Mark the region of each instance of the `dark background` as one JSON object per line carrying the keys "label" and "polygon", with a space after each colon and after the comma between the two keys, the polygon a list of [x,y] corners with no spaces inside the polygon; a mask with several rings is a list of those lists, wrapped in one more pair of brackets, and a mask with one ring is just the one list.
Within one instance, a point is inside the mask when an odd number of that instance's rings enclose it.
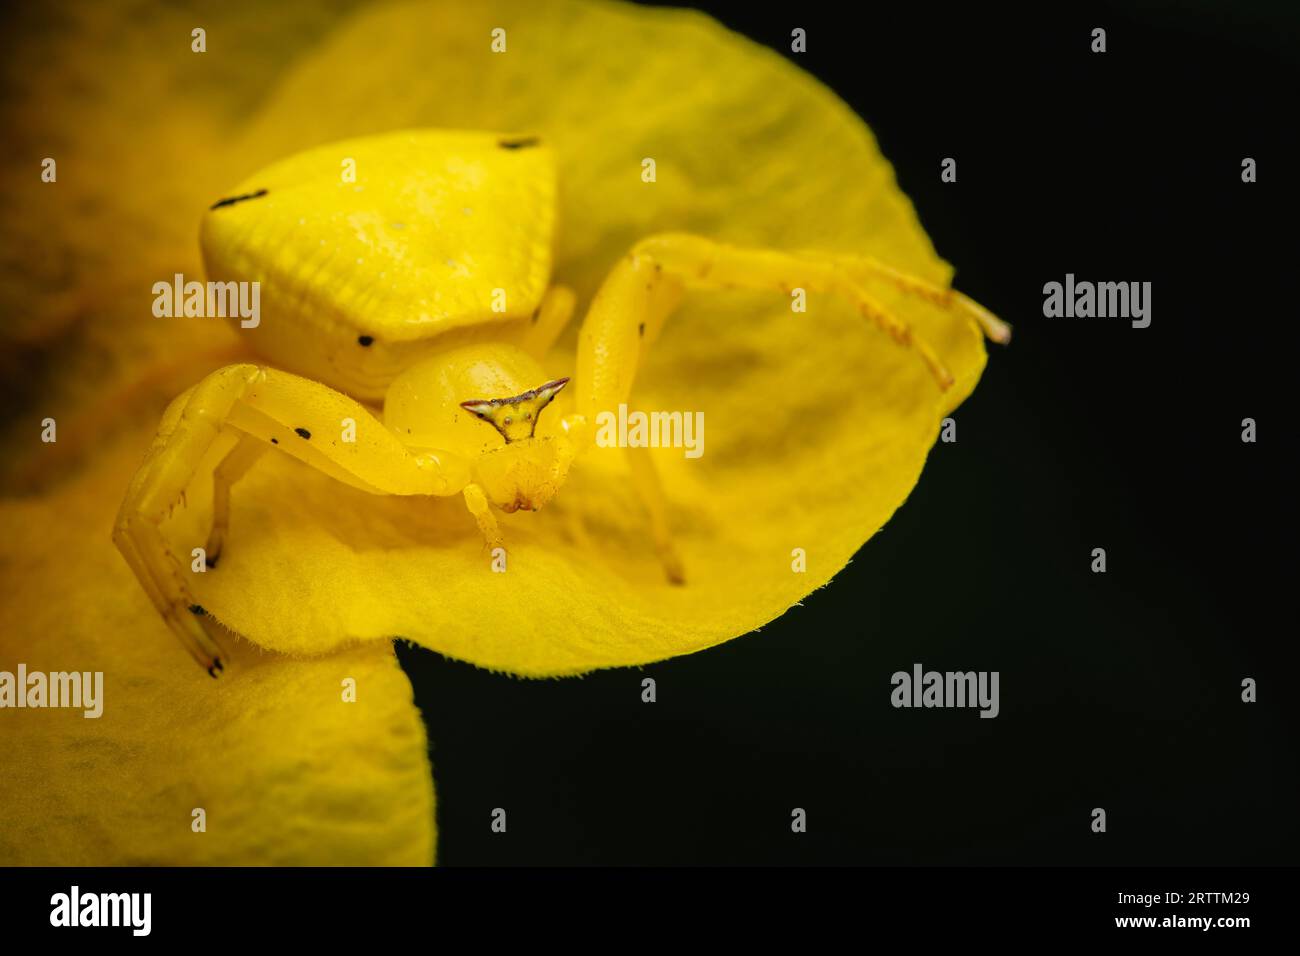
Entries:
{"label": "dark background", "polygon": [[[1295,472],[1284,453],[1294,441],[1296,207],[1282,194],[1295,170],[1297,13],[1280,5],[1149,5],[1027,12],[866,4],[710,7],[717,18],[822,78],[870,124],[941,255],[957,266],[957,286],[1016,325],[1012,347],[996,349],[976,393],[957,411],[958,443],[937,445],[910,500],[834,581],[759,633],[667,663],[559,682],[500,677],[407,645],[398,648],[428,725],[438,798],[440,864],[878,863],[1201,864],[1298,863],[1294,586]],[[918,661],[928,669],[1001,671],[1001,716],[982,721],[973,710],[893,710],[889,675]],[[1091,281],[1152,281],[1152,326],[1136,330],[1124,319],[1044,319],[1042,285],[1070,273]],[[789,54],[791,28],[808,30],[808,53]],[[940,182],[941,158],[957,158],[958,183]],[[807,809],[809,832],[790,832],[791,808]],[[1240,442],[1242,418],[1258,420],[1258,444]],[[658,703],[640,702],[642,677],[657,679]],[[1089,52],[1094,26],[1107,29],[1108,53]],[[1259,703],[1242,704],[1240,681],[1257,679]],[[490,832],[492,808],[508,810],[508,833]],[[1091,809],[1107,809],[1108,833],[1091,833]],[[1106,548],[1108,573],[1090,572],[1092,548]],[[1241,160],[1256,158],[1259,182],[1242,184]]]}

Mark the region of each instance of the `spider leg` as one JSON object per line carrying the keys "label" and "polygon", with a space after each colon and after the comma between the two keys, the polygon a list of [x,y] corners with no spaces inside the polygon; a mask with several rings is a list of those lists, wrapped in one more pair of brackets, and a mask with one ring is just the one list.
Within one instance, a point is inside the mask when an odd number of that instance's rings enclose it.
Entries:
{"label": "spider leg", "polygon": [[119,520],[113,536],[115,543],[168,627],[200,666],[215,678],[224,668],[224,661],[228,659],[222,645],[204,620],[202,609],[192,601],[185,588],[180,567],[162,539],[157,525],[145,518],[133,517]]}
{"label": "spider leg", "polygon": [[685,583],[685,574],[682,560],[673,540],[669,526],[667,500],[658,477],[649,449],[643,447],[627,448],[632,486],[648,512],[651,537],[669,583],[680,585]]}
{"label": "spider leg", "polygon": [[942,308],[957,308],[976,321],[988,339],[1002,345],[1008,344],[1012,336],[1012,327],[983,306],[951,287],[940,287],[917,277],[898,271],[869,256],[836,256],[833,261],[851,275],[880,279],[903,291],[916,295]]}
{"label": "spider leg", "polygon": [[129,486],[114,529],[113,539],[169,628],[200,665],[215,677],[223,668],[224,651],[186,585],[184,564],[166,544],[160,525],[178,503],[202,455],[220,433],[221,425],[254,366],[230,366],[212,375],[170,404],[146,459]]}
{"label": "spider leg", "polygon": [[[688,287],[774,291],[788,295],[794,289],[837,295],[856,306],[860,314],[918,355],[942,390],[951,387],[954,378],[929,343],[878,302],[865,287],[869,280],[881,281],[954,312],[977,324],[989,338],[1003,343],[1009,339],[1010,327],[961,293],[939,287],[867,257],[817,252],[793,252],[732,246],[689,234],[665,234],[641,240],[611,271],[594,298],[579,334],[575,384],[575,411],[563,419],[563,428],[579,453],[589,449],[598,413],[615,409],[629,397],[644,348],[652,342]],[[667,532],[666,503],[648,456],[632,456],[632,480],[651,514],[651,533],[671,581],[681,571]]]}
{"label": "spider leg", "polygon": [[[219,548],[228,518],[228,488],[257,458],[254,442],[268,442],[310,466],[352,486],[375,494],[446,495],[457,493],[468,481],[468,465],[460,456],[438,451],[417,453],[407,448],[361,404],[323,385],[269,368],[244,363],[217,370],[173,402],[165,412],[157,437],[127,490],[112,537],[167,625],[196,660],[214,677],[223,669],[226,658],[219,639],[224,632],[208,612],[195,602],[188,587],[189,565],[165,538],[161,524],[179,503],[208,450],[223,432],[232,428],[240,434],[239,441],[214,472],[215,510],[213,533]],[[344,441],[341,427],[344,420],[352,420],[356,441]]]}
{"label": "spider leg", "polygon": [[497,522],[485,493],[479,485],[470,482],[463,488],[462,493],[467,507],[484,537],[487,549],[491,550],[503,546],[503,539]]}
{"label": "spider leg", "polygon": [[231,487],[254,465],[271,446],[249,434],[243,434],[232,449],[213,472],[213,511],[212,526],[205,550],[208,567],[215,566],[223,547],[229,524],[229,507]]}
{"label": "spider leg", "polygon": [[570,288],[560,285],[553,285],[547,291],[524,333],[519,347],[540,361],[552,347],[571,319],[575,304],[575,296]]}

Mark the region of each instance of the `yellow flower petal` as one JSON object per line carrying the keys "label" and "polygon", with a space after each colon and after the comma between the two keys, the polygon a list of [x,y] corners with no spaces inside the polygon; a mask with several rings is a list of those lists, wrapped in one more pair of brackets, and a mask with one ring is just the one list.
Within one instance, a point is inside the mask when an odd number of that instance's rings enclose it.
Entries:
{"label": "yellow flower petal", "polygon": [[[434,855],[433,798],[425,735],[408,683],[388,642],[369,644],[311,661],[289,660],[234,641],[239,679],[215,682],[198,669],[174,641],[108,540],[118,492],[136,465],[145,433],[98,457],[93,468],[41,499],[0,502],[0,562],[5,568],[0,596],[0,670],[15,673],[20,662],[31,672],[102,671],[104,708],[99,718],[86,718],[80,709],[1,709],[0,865],[273,864],[431,864]],[[206,832],[192,832],[194,809],[205,811]],[[343,680],[355,680],[356,702],[343,702]]]}
{"label": "yellow flower petal", "polygon": [[[661,659],[718,644],[768,622],[832,577],[901,504],[915,484],[944,414],[971,392],[986,360],[975,325],[881,286],[875,295],[934,345],[958,381],[941,394],[914,354],[896,345],[842,302],[815,296],[802,314],[778,295],[693,293],[659,338],[639,375],[633,408],[705,413],[704,457],[686,461],[681,451],[655,451],[687,576],[684,588],[666,584],[618,450],[597,451],[579,462],[559,496],[541,513],[503,516],[509,570],[497,574],[460,500],[395,499],[357,493],[280,456],[270,456],[235,488],[231,530],[220,568],[196,583],[196,597],[224,622],[266,647],[304,653],[396,635],[483,666],[527,675],[555,675]],[[740,243],[867,254],[939,284],[950,279],[864,124],[823,86],[779,58],[695,13],[590,3],[415,4],[381,8],[354,18],[293,71],[236,143],[232,184],[273,159],[331,140],[412,126],[536,131],[547,137],[559,153],[561,201],[556,278],[576,287],[582,309],[605,272],[635,240],[655,231],[689,231]],[[201,541],[207,515],[199,484],[170,532],[177,542]],[[573,330],[547,363],[555,377],[573,372]],[[491,53],[491,30],[506,29],[507,53]],[[644,157],[657,161],[657,182],[640,180]],[[792,571],[794,549],[806,551],[807,572]]]}

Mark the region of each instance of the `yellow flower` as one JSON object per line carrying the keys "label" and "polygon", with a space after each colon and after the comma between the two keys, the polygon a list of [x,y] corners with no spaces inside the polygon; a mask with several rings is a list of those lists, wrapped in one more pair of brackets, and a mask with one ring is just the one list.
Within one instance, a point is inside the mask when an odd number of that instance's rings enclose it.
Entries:
{"label": "yellow flower", "polygon": [[[652,451],[669,499],[671,525],[687,569],[684,588],[666,583],[618,449],[601,450],[579,461],[562,492],[541,512],[501,516],[509,553],[507,573],[492,573],[477,530],[458,499],[378,498],[345,487],[281,456],[236,486],[228,548],[219,572],[196,583],[196,599],[225,624],[270,649],[304,654],[395,635],[487,668],[532,676],[571,674],[602,667],[641,664],[710,647],[768,623],[838,572],[911,492],[944,414],[974,388],[986,356],[974,323],[882,287],[877,297],[934,344],[958,382],[942,394],[915,356],[869,325],[847,304],[821,296],[798,314],[780,294],[693,293],[668,323],[638,375],[633,408],[702,412],[708,429],[704,456],[689,461],[678,448]],[[576,3],[403,4],[362,14],[294,69],[238,139],[232,184],[278,156],[343,138],[410,126],[540,132],[559,154],[561,204],[555,278],[577,289],[580,314],[605,273],[638,238],[659,231],[687,231],[744,244],[868,254],[939,284],[950,279],[864,124],[829,91],[772,52],[740,39],[694,12]],[[553,378],[573,373],[572,329],[546,365]],[[491,51],[492,30],[505,30],[506,52]],[[655,182],[641,179],[646,158],[655,160]],[[806,572],[793,571],[798,549],[806,556]],[[176,540],[202,538],[193,525]]]}
{"label": "yellow flower", "polygon": [[[543,512],[500,516],[510,553],[507,573],[493,573],[478,530],[459,500],[370,497],[281,456],[267,456],[235,487],[228,541],[219,568],[194,580],[196,600],[241,635],[227,679],[213,684],[172,641],[108,540],[113,514],[167,397],[240,354],[239,333],[204,319],[153,319],[147,290],[176,273],[200,274],[193,226],[205,205],[264,164],[319,143],[411,126],[542,133],[559,155],[560,200],[555,279],[576,289],[580,316],[604,274],[637,239],[658,231],[687,231],[741,244],[869,255],[943,286],[950,278],[864,124],[828,90],[787,62],[692,12],[597,3],[485,3],[419,3],[367,8],[341,22],[305,3],[194,18],[165,9],[126,25],[86,5],[73,8],[66,40],[34,42],[4,68],[10,84],[38,61],[84,70],[98,93],[90,104],[57,86],[32,106],[9,105],[6,118],[29,146],[14,177],[28,177],[4,220],[2,301],[27,317],[4,330],[14,368],[38,355],[50,381],[32,387],[9,430],[6,487],[40,494],[3,503],[2,669],[105,671],[107,707],[99,721],[66,711],[1,711],[1,862],[427,862],[433,858],[432,792],[422,727],[390,647],[395,635],[487,668],[535,677],[646,663],[702,649],[755,630],[828,581],[887,520],[915,485],[942,418],[972,391],[986,362],[974,324],[883,286],[872,293],[933,345],[957,382],[942,393],[924,366],[844,303],[815,295],[800,313],[778,294],[690,293],[638,372],[634,408],[702,412],[708,428],[704,455],[688,460],[679,449],[654,449],[686,575],[685,586],[667,584],[617,448],[589,453]],[[201,540],[208,516],[202,470],[166,530],[173,541]],[[554,378],[574,372],[574,329],[546,361]],[[44,142],[60,164],[56,185],[37,181]],[[36,422],[57,419],[60,443],[41,447]],[[190,53],[186,39],[197,24],[207,29],[209,53]],[[356,678],[358,703],[340,701],[343,678]],[[191,811],[206,809],[208,833],[191,832]],[[643,160],[655,160],[655,182],[642,181]],[[491,49],[495,29],[505,30],[505,52]]]}

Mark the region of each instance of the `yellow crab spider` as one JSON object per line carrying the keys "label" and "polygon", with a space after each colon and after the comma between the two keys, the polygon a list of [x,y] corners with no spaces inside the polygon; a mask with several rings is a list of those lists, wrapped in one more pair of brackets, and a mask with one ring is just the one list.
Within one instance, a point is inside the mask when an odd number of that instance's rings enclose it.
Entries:
{"label": "yellow crab spider", "polygon": [[[213,515],[206,560],[215,566],[227,533],[230,487],[271,447],[358,489],[386,495],[462,495],[490,548],[503,543],[493,512],[540,509],[561,489],[573,460],[590,446],[597,414],[627,400],[641,356],[688,287],[823,292],[841,296],[925,363],[940,389],[953,381],[933,349],[872,299],[867,285],[884,282],[970,316],[994,340],[1007,341],[1010,328],[971,300],[861,256],[740,248],[682,233],[642,239],[615,265],[589,306],[578,340],[573,409],[551,433],[536,434],[538,418],[569,379],[548,380],[539,364],[571,317],[575,296],[563,286],[549,286],[556,183],[553,153],[538,137],[420,130],[362,138],[313,149],[271,165],[208,209],[199,232],[209,283],[259,283],[262,314],[256,327],[240,330],[265,364],[235,364],[213,372],[170,404],[144,462],[128,487],[113,538],[170,629],[213,677],[223,669],[219,627],[191,596],[185,580],[189,570],[161,531],[218,436],[232,431],[238,439],[213,471]],[[630,454],[631,482],[650,516],[649,535],[671,582],[685,579],[668,530],[667,508],[648,455]],[[355,421],[355,441],[341,439],[340,422]]]}

